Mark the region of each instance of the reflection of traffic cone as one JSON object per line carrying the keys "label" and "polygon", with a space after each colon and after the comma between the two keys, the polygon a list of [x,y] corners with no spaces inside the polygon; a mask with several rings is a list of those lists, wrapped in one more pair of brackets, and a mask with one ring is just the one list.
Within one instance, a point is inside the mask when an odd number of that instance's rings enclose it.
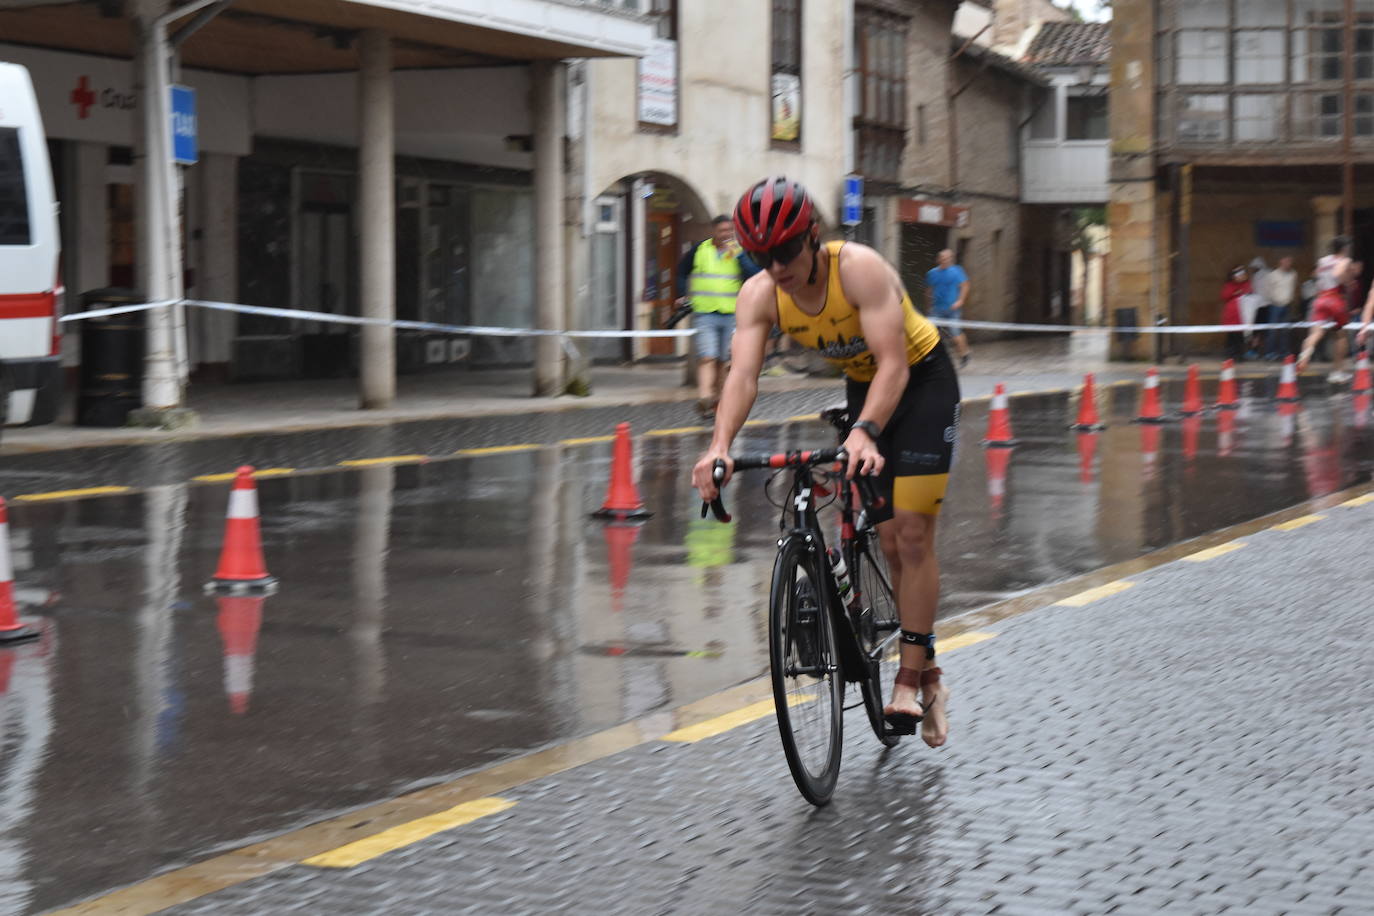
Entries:
{"label": "reflection of traffic cone", "polygon": [[989,503],[992,517],[996,519],[1002,518],[1006,489],[1006,477],[1012,452],[1008,449],[1000,448],[990,448],[985,453],[987,466]]}
{"label": "reflection of traffic cone", "polygon": [[1157,458],[1158,454],[1161,430],[1159,426],[1147,423],[1141,427],[1142,476],[1149,480],[1155,476]]}
{"label": "reflection of traffic cone", "polygon": [[7,510],[4,500],[0,497],[0,644],[20,642],[36,638],[40,635],[38,631],[22,624],[18,618],[13,597],[13,574],[9,548]]}
{"label": "reflection of traffic cone", "polygon": [[982,441],[983,446],[996,447],[1011,447],[1019,443],[1013,437],[1009,413],[1008,401],[1003,383],[997,383],[991,403],[986,439]]}
{"label": "reflection of traffic cone", "polygon": [[1201,416],[1190,416],[1184,418],[1182,422],[1183,430],[1183,453],[1186,461],[1191,462],[1196,458],[1199,434],[1202,420]]}
{"label": "reflection of traffic cone", "polygon": [[1370,370],[1366,351],[1361,349],[1356,364],[1356,370],[1351,390],[1353,394],[1361,394],[1370,392],[1372,387]]}
{"label": "reflection of traffic cone", "polygon": [[1283,446],[1292,446],[1296,427],[1296,415],[1300,408],[1298,404],[1291,402],[1281,402],[1278,406],[1278,412],[1280,416],[1280,428],[1283,438]]}
{"label": "reflection of traffic cone", "polygon": [[1239,407],[1235,377],[1234,360],[1228,359],[1222,364],[1216,408],[1226,410],[1235,409]]}
{"label": "reflection of traffic cone", "polygon": [[1140,412],[1135,421],[1141,423],[1157,423],[1164,422],[1159,394],[1159,382],[1157,369],[1152,367],[1148,369],[1142,391]]}
{"label": "reflection of traffic cone", "polygon": [[1087,373],[1084,378],[1084,383],[1081,391],[1079,408],[1076,422],[1069,428],[1082,431],[1100,430],[1105,428],[1105,425],[1101,424],[1096,405],[1096,399],[1093,373]]}
{"label": "reflection of traffic cone", "polygon": [[251,596],[221,597],[217,599],[219,610],[217,624],[223,644],[225,690],[233,713],[238,716],[246,713],[252,689],[256,643],[262,620],[262,607],[266,596]]}
{"label": "reflection of traffic cone", "polygon": [[252,467],[245,466],[238,468],[228,505],[224,541],[217,570],[211,582],[206,585],[206,591],[214,593],[270,593],[276,587],[276,580],[267,573],[263,556],[259,524],[258,502]]}
{"label": "reflection of traffic cone", "polygon": [[622,610],[625,591],[632,568],[632,547],[639,535],[640,526],[635,524],[606,524],[602,530],[607,549],[613,610],[618,613]]}
{"label": "reflection of traffic cone", "polygon": [[1285,360],[1276,396],[1276,400],[1283,402],[1294,402],[1299,400],[1295,362],[1295,358],[1290,355]]}
{"label": "reflection of traffic cone", "polygon": [[1223,411],[1217,414],[1218,436],[1218,455],[1222,457],[1228,457],[1234,452],[1234,433],[1236,422],[1236,415],[1229,411]]}
{"label": "reflection of traffic cone", "polygon": [[1371,407],[1371,393],[1365,393],[1357,394],[1353,399],[1353,405],[1354,413],[1353,424],[1356,429],[1364,429],[1367,425]]}
{"label": "reflection of traffic cone", "polygon": [[17,659],[17,650],[7,649],[0,649],[0,697],[8,692],[14,666]]}
{"label": "reflection of traffic cone", "polygon": [[1077,445],[1079,457],[1080,479],[1081,483],[1092,483],[1094,479],[1094,464],[1097,451],[1098,433],[1091,431],[1080,431],[1077,437],[1078,441]]}
{"label": "reflection of traffic cone", "polygon": [[633,479],[632,460],[632,449],[628,423],[621,423],[617,425],[613,451],[613,461],[610,480],[602,508],[593,513],[593,517],[621,520],[650,518],[651,513],[645,511]]}
{"label": "reflection of traffic cone", "polygon": [[1204,409],[1201,395],[1199,371],[1196,363],[1189,366],[1181,413],[1186,416],[1193,416],[1201,413]]}

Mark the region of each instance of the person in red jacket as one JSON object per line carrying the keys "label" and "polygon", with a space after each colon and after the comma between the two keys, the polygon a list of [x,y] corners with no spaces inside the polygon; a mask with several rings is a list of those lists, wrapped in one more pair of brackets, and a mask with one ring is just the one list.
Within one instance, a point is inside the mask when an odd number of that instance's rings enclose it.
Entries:
{"label": "person in red jacket", "polygon": [[[1231,271],[1221,290],[1220,299],[1222,304],[1221,325],[1242,325],[1242,314],[1239,297],[1252,293],[1253,289],[1246,268],[1242,265],[1237,265]],[[1239,331],[1226,334],[1226,355],[1238,362],[1243,360],[1245,351],[1245,333]]]}

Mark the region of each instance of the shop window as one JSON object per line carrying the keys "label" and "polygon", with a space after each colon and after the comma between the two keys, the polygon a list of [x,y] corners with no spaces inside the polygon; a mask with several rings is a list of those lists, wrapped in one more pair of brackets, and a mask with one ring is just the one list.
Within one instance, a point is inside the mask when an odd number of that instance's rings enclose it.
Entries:
{"label": "shop window", "polygon": [[1093,96],[1070,96],[1066,101],[1066,128],[1065,139],[1070,140],[1104,140],[1108,138],[1108,99],[1104,94]]}
{"label": "shop window", "polygon": [[907,124],[907,99],[906,48],[909,19],[871,8],[859,7],[856,11],[855,48],[860,89],[858,111],[855,119],[858,170],[868,178],[898,180]]}
{"label": "shop window", "polygon": [[772,97],[771,139],[776,143],[788,146],[799,145],[801,135],[801,108],[802,0],[773,0],[771,25],[772,39],[771,91]]}

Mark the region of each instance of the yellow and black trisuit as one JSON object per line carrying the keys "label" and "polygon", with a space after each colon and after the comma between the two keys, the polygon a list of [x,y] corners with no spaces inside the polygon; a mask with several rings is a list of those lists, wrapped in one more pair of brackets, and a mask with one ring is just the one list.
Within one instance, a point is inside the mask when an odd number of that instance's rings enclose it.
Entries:
{"label": "yellow and black trisuit", "polygon": [[[889,495],[889,505],[934,516],[939,513],[955,451],[960,409],[960,395],[956,372],[934,325],[916,311],[908,294],[903,289],[904,331],[910,376],[907,387],[876,443],[886,462],[879,480],[880,488]],[[780,328],[801,345],[814,350],[845,373],[849,416],[858,420],[878,365],[864,338],[858,310],[845,297],[840,278],[840,252],[845,242],[828,242],[824,247],[830,259],[830,272],[823,308],[815,316],[802,311],[791,296],[778,289],[775,297]],[[879,512],[875,520],[883,520],[890,512]]]}

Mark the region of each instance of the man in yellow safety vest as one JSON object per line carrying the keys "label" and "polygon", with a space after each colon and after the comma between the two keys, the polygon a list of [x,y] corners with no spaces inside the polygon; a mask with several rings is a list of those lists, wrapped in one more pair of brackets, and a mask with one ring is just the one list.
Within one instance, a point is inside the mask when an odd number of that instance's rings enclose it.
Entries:
{"label": "man in yellow safety vest", "polygon": [[691,304],[698,366],[698,409],[704,418],[712,418],[728,368],[735,321],[735,300],[743,282],[760,270],[734,241],[733,220],[722,214],[714,219],[712,236],[686,252],[677,267],[678,305]]}

